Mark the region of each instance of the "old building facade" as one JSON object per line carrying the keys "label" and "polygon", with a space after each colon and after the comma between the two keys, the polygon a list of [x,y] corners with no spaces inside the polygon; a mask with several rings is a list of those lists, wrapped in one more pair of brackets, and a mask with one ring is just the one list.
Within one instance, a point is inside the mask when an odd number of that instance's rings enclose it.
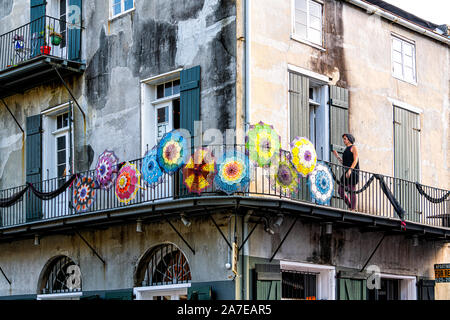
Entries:
{"label": "old building facade", "polygon": [[[450,285],[435,281],[434,264],[450,263],[449,186],[449,36],[441,27],[408,15],[379,1],[292,0],[274,1],[228,0],[162,1],[0,0],[0,122],[0,215],[0,297],[7,299],[342,299],[450,299]],[[129,161],[143,172],[143,156],[161,141],[165,134],[177,129],[189,130],[194,145],[228,144],[232,149],[244,152],[245,135],[251,125],[262,121],[272,125],[281,137],[281,148],[289,151],[289,144],[297,135],[310,138],[318,155],[338,177],[344,171],[330,153],[343,150],[342,133],[351,132],[356,138],[361,168],[358,194],[356,211],[350,211],[341,199],[335,182],[332,202],[322,206],[312,199],[305,176],[299,179],[299,191],[290,195],[272,187],[270,169],[252,166],[249,188],[227,195],[211,185],[199,195],[185,189],[181,169],[173,175],[164,172],[160,185],[153,187],[140,180],[132,201],[120,202],[114,190],[95,187],[97,197],[86,211],[77,209],[73,191],[78,182],[75,173],[94,178],[99,156],[106,150],[114,151],[120,162]],[[380,280],[377,289],[370,286],[374,270]],[[396,212],[403,212],[406,230]]]}

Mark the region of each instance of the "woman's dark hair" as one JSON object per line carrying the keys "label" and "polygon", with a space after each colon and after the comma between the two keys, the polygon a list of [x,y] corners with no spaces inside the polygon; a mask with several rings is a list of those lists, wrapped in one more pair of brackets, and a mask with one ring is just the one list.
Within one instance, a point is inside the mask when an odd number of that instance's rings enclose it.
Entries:
{"label": "woman's dark hair", "polygon": [[346,136],[349,141],[349,142],[353,144],[355,141],[355,139],[353,135],[348,133],[344,133],[342,136],[342,137]]}

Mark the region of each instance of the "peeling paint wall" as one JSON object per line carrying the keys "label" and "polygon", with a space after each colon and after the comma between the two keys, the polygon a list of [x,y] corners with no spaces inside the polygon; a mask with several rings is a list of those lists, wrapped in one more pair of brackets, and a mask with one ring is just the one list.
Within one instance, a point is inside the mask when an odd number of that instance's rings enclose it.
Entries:
{"label": "peeling paint wall", "polygon": [[[81,231],[80,233],[105,261],[105,265],[83,241],[77,234],[52,236],[42,236],[39,246],[35,246],[32,239],[0,244],[1,250],[0,254],[1,266],[8,278],[12,282],[11,287],[1,275],[0,280],[0,296],[32,294],[37,294],[39,278],[44,267],[49,260],[59,255],[66,255],[80,266],[82,277],[82,291],[109,290],[135,287],[134,275],[141,257],[149,250],[155,246],[165,243],[172,243],[182,251],[189,264],[192,282],[231,281],[233,273],[225,267],[229,256],[228,246],[212,223],[206,223],[192,219],[192,224],[188,229],[179,221],[171,221],[195,251],[195,255],[176,233],[165,223],[153,223],[149,225],[143,225],[143,233],[136,233],[136,224],[125,224],[98,231]],[[225,229],[228,223],[225,215],[213,217],[219,225]]]}
{"label": "peeling paint wall", "polygon": [[[69,80],[69,86],[87,116],[86,127],[79,111],[75,106],[76,117],[74,137],[75,145],[75,166],[77,171],[92,169],[99,154],[106,149],[114,150],[121,160],[130,160],[142,157],[139,141],[141,137],[140,112],[141,104],[141,80],[180,68],[186,69],[197,65],[201,67],[201,117],[203,129],[216,128],[223,131],[236,126],[236,11],[235,2],[231,0],[208,0],[181,2],[174,1],[153,0],[149,1],[136,1],[136,8],[131,12],[110,20],[108,1],[83,1],[82,59],[86,62],[86,72],[81,76],[76,76]],[[21,137],[15,124],[3,106],[0,110],[0,118],[2,122],[0,145],[0,188],[15,186],[25,182],[24,169],[18,171],[23,173],[18,175],[17,153],[22,149]],[[15,116],[24,127],[27,116],[36,114],[47,108],[69,101],[68,93],[60,83],[50,86],[43,86],[5,99]],[[0,34],[27,23],[29,15],[29,0],[1,1],[0,6],[6,9],[0,17]]]}

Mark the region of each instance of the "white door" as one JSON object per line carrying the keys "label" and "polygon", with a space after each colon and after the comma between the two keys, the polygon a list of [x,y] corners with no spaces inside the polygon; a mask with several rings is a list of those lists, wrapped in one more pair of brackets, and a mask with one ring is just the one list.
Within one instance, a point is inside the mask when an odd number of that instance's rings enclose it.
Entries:
{"label": "white door", "polygon": [[68,4],[69,0],[50,0],[47,5],[48,5],[47,11],[48,15],[52,18],[47,18],[47,23],[48,27],[46,32],[50,32],[49,33],[53,31],[62,35],[62,39],[59,45],[53,44],[51,43],[51,39],[52,38],[48,37],[49,42],[48,45],[51,46],[51,50],[50,55],[56,56],[67,60],[67,41],[68,37],[67,28],[67,12]]}

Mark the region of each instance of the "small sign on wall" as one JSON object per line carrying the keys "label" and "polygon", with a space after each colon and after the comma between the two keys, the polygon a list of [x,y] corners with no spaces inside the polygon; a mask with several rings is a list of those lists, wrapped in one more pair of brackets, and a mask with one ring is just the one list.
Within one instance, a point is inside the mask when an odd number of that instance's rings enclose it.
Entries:
{"label": "small sign on wall", "polygon": [[449,282],[450,284],[450,264],[436,264],[434,265],[435,275],[435,279],[436,283],[442,283]]}

